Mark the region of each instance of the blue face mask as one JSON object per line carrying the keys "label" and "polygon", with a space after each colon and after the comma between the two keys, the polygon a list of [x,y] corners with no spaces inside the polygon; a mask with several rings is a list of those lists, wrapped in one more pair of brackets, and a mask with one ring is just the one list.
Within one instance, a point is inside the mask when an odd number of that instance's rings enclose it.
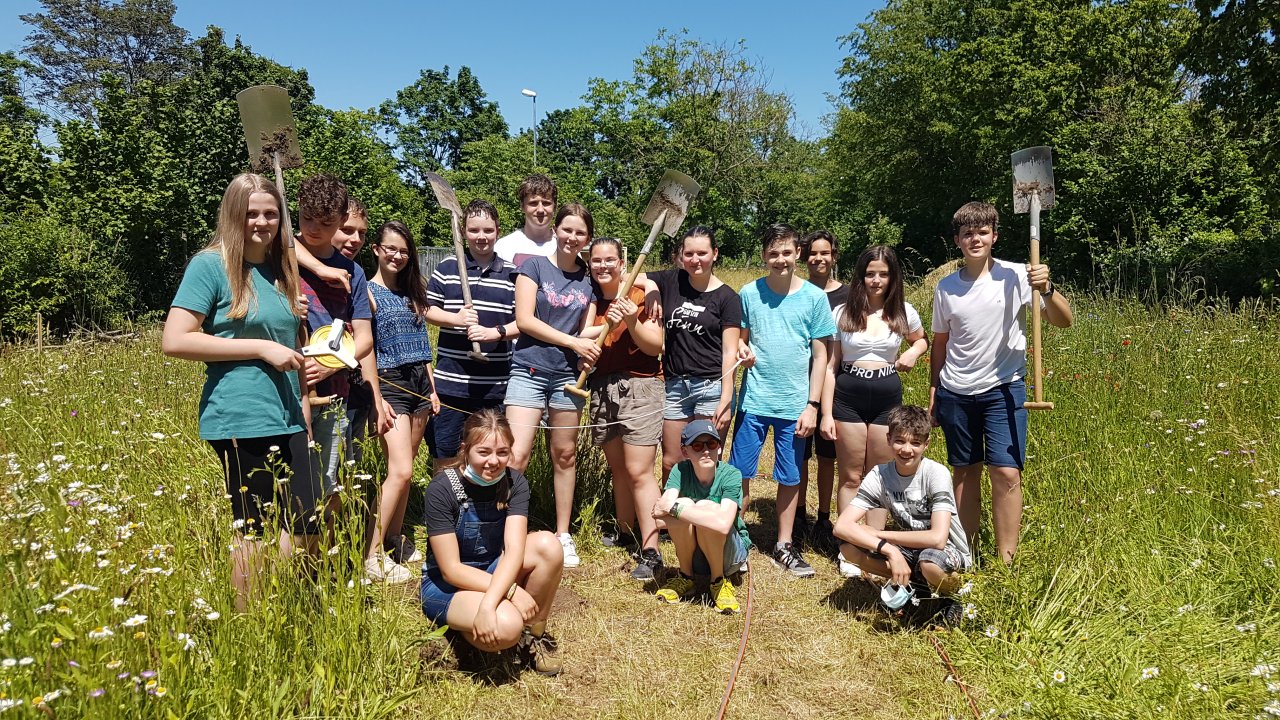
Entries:
{"label": "blue face mask", "polygon": [[498,483],[504,475],[500,475],[493,480],[486,480],[468,464],[464,469],[464,476],[471,482],[479,486],[488,487]]}

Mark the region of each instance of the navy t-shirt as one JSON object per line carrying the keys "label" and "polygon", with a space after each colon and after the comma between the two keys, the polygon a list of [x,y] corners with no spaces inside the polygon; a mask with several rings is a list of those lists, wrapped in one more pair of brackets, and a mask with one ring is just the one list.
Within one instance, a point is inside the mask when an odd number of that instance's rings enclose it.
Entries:
{"label": "navy t-shirt", "polygon": [[[591,303],[601,295],[580,259],[576,270],[566,273],[546,257],[531,257],[519,269],[519,274],[530,278],[537,286],[535,317],[557,330],[576,337],[580,334],[583,318]],[[549,372],[575,372],[578,357],[572,350],[539,340],[522,333],[517,339],[513,356],[513,365]]]}

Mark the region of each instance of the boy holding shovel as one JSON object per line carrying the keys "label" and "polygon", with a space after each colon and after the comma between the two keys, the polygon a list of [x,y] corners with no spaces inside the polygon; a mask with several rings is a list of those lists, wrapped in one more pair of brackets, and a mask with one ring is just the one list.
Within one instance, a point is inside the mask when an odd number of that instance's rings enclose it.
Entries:
{"label": "boy holding shovel", "polygon": [[1041,303],[1048,324],[1068,328],[1073,320],[1069,301],[1051,284],[1047,264],[1029,266],[993,258],[992,249],[998,237],[998,212],[989,203],[969,202],[956,211],[952,224],[955,243],[962,253],[964,266],[939,282],[933,299],[930,414],[943,430],[954,475],[955,494],[960,523],[967,531],[970,548],[975,541],[981,510],[981,478],[983,465],[987,465],[992,487],[992,511],[997,547],[1004,562],[1011,562],[1018,543],[1023,499],[1020,476],[1025,460],[1027,418],[1025,377],[1026,363],[1025,309],[1034,301]]}

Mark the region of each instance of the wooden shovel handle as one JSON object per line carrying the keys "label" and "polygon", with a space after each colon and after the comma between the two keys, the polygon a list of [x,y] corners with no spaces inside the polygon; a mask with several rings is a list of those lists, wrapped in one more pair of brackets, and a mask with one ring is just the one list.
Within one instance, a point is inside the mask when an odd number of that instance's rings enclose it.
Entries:
{"label": "wooden shovel handle", "polygon": [[[643,253],[638,256],[634,265],[619,287],[617,298],[626,297],[633,285],[647,257],[647,253]],[[575,384],[567,384],[562,388],[566,391],[585,398],[590,394],[584,389],[589,372],[584,369],[580,374]],[[595,339],[596,346],[602,347],[615,325],[606,319],[601,332]]]}

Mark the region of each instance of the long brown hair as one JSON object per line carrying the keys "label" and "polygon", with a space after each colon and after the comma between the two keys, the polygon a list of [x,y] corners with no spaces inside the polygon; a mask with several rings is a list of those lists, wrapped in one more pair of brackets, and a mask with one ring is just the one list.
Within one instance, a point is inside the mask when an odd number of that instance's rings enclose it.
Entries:
{"label": "long brown hair", "polygon": [[[503,414],[494,408],[484,408],[469,416],[462,427],[461,440],[458,454],[454,457],[443,460],[439,465],[440,469],[463,468],[467,463],[467,455],[470,447],[483,441],[489,437],[496,435],[510,446],[514,445],[514,436],[509,423]],[[509,467],[504,473],[502,480],[498,482],[496,499],[498,509],[506,510],[510,502],[512,491]]]}
{"label": "long brown hair", "polygon": [[381,247],[386,232],[392,232],[402,237],[405,241],[408,253],[405,268],[397,273],[395,280],[397,289],[409,296],[414,312],[420,315],[427,311],[427,289],[420,266],[417,247],[407,226],[400,221],[392,220],[384,223],[377,229],[375,245]]}
{"label": "long brown hair", "polygon": [[287,305],[296,316],[303,317],[295,300],[301,294],[299,278],[285,258],[286,249],[282,240],[284,233],[292,231],[284,227],[284,201],[276,185],[259,174],[243,173],[233,178],[226,188],[219,210],[217,224],[213,237],[203,251],[217,252],[221,256],[231,292],[232,300],[228,313],[229,319],[245,318],[251,306],[256,307],[257,299],[244,259],[245,230],[249,199],[253,193],[269,193],[276,201],[281,224],[268,250],[266,260],[274,275],[276,288],[284,297]]}
{"label": "long brown hair", "polygon": [[882,319],[892,332],[904,338],[909,332],[906,316],[901,266],[894,252],[889,246],[875,245],[864,250],[858,258],[854,275],[850,284],[844,308],[838,322],[839,329],[844,332],[860,332],[866,330],[866,318],[870,311],[865,284],[865,275],[870,262],[879,261],[886,263],[889,274],[889,286],[885,294],[882,315]]}

